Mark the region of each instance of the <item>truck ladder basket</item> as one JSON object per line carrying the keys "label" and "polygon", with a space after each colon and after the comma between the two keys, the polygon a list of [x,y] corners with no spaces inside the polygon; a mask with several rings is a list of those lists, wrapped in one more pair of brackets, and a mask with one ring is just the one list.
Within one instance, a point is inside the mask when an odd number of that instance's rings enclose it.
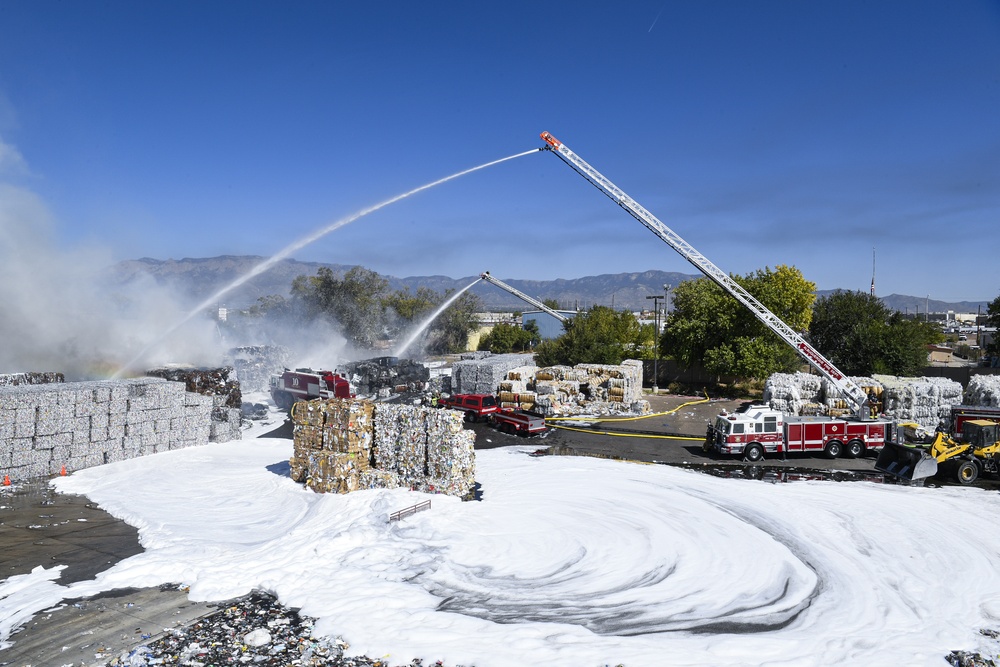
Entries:
{"label": "truck ladder basket", "polygon": [[389,522],[399,521],[420,511],[428,509],[431,507],[431,502],[429,499],[417,504],[392,513],[389,516]]}

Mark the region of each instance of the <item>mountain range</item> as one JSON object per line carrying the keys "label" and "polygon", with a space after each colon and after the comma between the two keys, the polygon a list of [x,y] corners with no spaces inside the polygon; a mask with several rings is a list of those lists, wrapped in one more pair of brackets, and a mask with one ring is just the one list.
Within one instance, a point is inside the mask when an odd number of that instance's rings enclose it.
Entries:
{"label": "mountain range", "polygon": [[[539,300],[554,299],[565,309],[587,308],[593,305],[604,305],[635,311],[652,307],[654,301],[646,296],[663,295],[665,286],[674,287],[683,281],[699,278],[703,275],[652,270],[638,273],[621,273],[544,281],[512,279],[497,270],[492,274],[514,288]],[[201,302],[248,273],[266,259],[258,256],[221,256],[209,258],[159,259],[145,258],[120,262],[109,270],[107,278],[110,286],[124,284],[144,275],[195,302]],[[226,294],[219,305],[240,309],[254,304],[258,298],[271,295],[288,296],[292,280],[299,275],[315,275],[319,267],[328,267],[336,273],[347,272],[352,266],[285,259]],[[980,308],[985,312],[987,303],[972,301],[948,302],[921,297],[893,294],[880,298],[888,308],[909,313],[945,312],[974,313]],[[400,277],[383,275],[391,290],[408,289],[411,293],[421,286],[442,293],[448,290],[460,290],[476,280],[478,276],[455,278],[440,275]],[[530,305],[499,287],[479,281],[469,290],[479,297],[485,310],[516,311],[528,309]],[[818,296],[829,294],[832,290],[817,291]]]}

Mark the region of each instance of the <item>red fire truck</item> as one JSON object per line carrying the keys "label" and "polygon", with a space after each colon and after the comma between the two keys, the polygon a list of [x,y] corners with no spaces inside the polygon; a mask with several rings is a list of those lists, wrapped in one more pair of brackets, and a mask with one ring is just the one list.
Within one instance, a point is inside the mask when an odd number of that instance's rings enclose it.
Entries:
{"label": "red fire truck", "polygon": [[766,405],[749,403],[733,413],[722,412],[708,428],[704,445],[705,451],[740,456],[752,463],[761,460],[766,453],[807,452],[822,452],[832,459],[844,455],[852,458],[861,456],[870,451],[877,451],[893,438],[895,422],[883,419],[868,420],[814,416],[786,416]]}
{"label": "red fire truck", "polygon": [[270,394],[276,405],[282,409],[290,409],[296,401],[305,400],[336,398],[355,398],[355,392],[349,381],[339,375],[328,370],[320,370],[305,368],[298,368],[293,371],[286,369],[279,375],[275,375],[270,378]]}

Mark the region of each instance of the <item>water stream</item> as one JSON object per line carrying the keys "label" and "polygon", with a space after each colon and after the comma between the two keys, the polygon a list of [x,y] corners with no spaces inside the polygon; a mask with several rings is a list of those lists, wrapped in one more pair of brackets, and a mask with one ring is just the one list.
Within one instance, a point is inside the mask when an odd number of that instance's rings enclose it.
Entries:
{"label": "water stream", "polygon": [[442,313],[464,293],[474,285],[482,280],[482,278],[478,278],[451,296],[436,309],[429,317],[425,319],[415,331],[410,335],[399,349],[395,351],[395,356],[402,357],[405,352],[429,326]]}
{"label": "water stream", "polygon": [[468,174],[507,161],[544,150],[538,147],[530,150],[476,166],[423,185],[338,220],[294,242],[254,267],[244,275],[239,277],[202,302],[179,321],[151,342],[113,375],[111,379],[117,379],[168,337],[197,315],[217,304],[222,297],[296,252],[332,232],[356,220],[413,195]]}

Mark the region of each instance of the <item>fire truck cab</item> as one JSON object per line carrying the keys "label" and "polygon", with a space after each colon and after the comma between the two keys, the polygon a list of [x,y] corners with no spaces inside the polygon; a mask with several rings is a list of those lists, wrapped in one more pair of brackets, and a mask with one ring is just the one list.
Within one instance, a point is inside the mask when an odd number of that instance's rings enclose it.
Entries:
{"label": "fire truck cab", "polygon": [[296,401],[305,400],[337,398],[355,398],[354,389],[348,380],[328,370],[317,370],[306,368],[300,368],[293,371],[286,369],[279,375],[271,376],[270,381],[270,394],[276,405],[282,409],[289,409]]}

